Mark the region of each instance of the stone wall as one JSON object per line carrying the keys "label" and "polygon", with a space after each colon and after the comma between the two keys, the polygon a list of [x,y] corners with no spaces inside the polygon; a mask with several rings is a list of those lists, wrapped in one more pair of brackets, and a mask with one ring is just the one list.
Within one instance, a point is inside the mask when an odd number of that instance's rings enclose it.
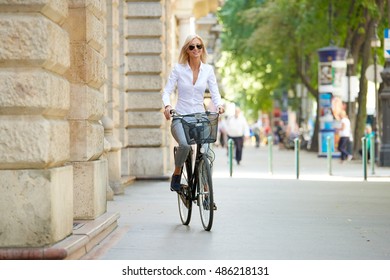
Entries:
{"label": "stone wall", "polygon": [[107,71],[105,62],[106,50],[105,32],[106,28],[106,2],[99,0],[78,0],[69,2],[69,14],[63,26],[70,36],[70,66],[65,75],[71,84],[70,109],[67,117],[70,128],[70,161],[74,169],[73,185],[74,183],[73,214],[75,219],[93,219],[106,212],[106,196],[108,173],[107,160],[101,157],[104,151],[104,127],[100,121],[104,113],[104,96],[103,92]]}
{"label": "stone wall", "polygon": [[209,4],[216,1],[168,0],[55,0],[32,0],[18,1],[0,0],[0,247],[5,248],[47,247],[64,239],[73,233],[73,220],[95,220],[105,212],[109,193],[120,194],[124,192],[123,178],[168,178],[167,173],[173,166],[172,148],[173,144],[169,124],[162,115],[161,93],[171,68],[177,57],[180,34],[189,34],[189,24],[180,24],[192,17],[191,10],[196,8],[196,14],[203,14]]}
{"label": "stone wall", "polygon": [[164,138],[165,132],[162,128],[164,121],[162,113],[161,92],[165,75],[164,70],[164,62],[162,58],[166,47],[163,43],[166,25],[165,8],[165,1],[127,1],[127,8],[125,36],[127,42],[128,52],[126,53],[125,74],[125,85],[126,103],[123,111],[125,123],[121,141],[123,145],[122,152],[122,175],[133,175],[137,177],[159,177],[165,174],[166,162],[164,154]]}
{"label": "stone wall", "polygon": [[62,26],[68,15],[67,1],[43,1],[11,1],[0,0],[0,179],[0,247],[42,246],[53,243],[64,238],[72,233],[73,213],[73,167],[65,164],[70,158],[70,127],[66,117],[70,109],[71,85],[64,76],[70,65],[70,37]]}

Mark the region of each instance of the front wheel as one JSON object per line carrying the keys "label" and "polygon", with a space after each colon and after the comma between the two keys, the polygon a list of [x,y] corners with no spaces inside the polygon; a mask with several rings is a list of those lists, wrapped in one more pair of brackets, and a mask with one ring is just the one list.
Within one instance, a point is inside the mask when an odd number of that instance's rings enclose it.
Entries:
{"label": "front wheel", "polygon": [[190,223],[192,210],[192,198],[191,183],[191,179],[192,173],[191,175],[192,165],[191,167],[192,161],[191,156],[189,156],[183,166],[181,178],[181,185],[182,189],[178,194],[178,204],[180,217],[183,225],[187,225]]}
{"label": "front wheel", "polygon": [[214,205],[213,189],[212,184],[211,169],[210,164],[207,157],[199,162],[198,177],[199,178],[198,183],[198,203],[200,211],[201,220],[204,228],[206,231],[210,231],[213,223]]}

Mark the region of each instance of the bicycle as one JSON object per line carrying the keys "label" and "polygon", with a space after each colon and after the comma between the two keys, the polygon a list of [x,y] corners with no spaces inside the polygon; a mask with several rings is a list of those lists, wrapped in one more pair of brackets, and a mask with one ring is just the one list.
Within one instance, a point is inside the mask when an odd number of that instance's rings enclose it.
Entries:
{"label": "bicycle", "polygon": [[[217,137],[218,121],[219,113],[209,112],[181,115],[174,110],[170,112],[174,119],[179,118],[183,126],[188,144],[191,145],[196,145],[196,151],[194,165],[193,164],[193,150],[192,146],[185,162],[182,168],[181,179],[181,190],[177,193],[180,218],[183,225],[189,225],[191,218],[193,202],[199,206],[201,220],[203,227],[206,231],[210,231],[212,227],[214,215],[216,208],[214,201],[214,197],[212,179],[212,164],[214,159],[214,155],[209,145],[203,144],[214,143]],[[174,154],[176,153],[177,147],[174,147]]]}

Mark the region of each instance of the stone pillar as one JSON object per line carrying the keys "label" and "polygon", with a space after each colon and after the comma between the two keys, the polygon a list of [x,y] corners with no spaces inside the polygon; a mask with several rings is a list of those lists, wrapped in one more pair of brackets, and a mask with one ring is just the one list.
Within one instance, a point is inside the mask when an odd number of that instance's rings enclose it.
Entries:
{"label": "stone pillar", "polygon": [[109,183],[115,194],[124,194],[124,187],[122,186],[121,173],[121,150],[122,144],[119,140],[120,114],[120,97],[121,93],[120,84],[120,36],[119,31],[120,17],[119,0],[114,0],[112,1],[107,1],[107,55],[106,60],[108,77],[107,77],[105,97],[106,103],[106,112],[104,117],[102,120],[105,131],[105,137],[111,146],[111,150],[109,151],[107,156],[109,168],[108,173],[109,179]]}
{"label": "stone pillar", "polygon": [[0,179],[0,247],[41,247],[56,243],[72,233],[73,221],[73,167],[64,164],[70,158],[69,141],[69,125],[65,118],[69,109],[69,83],[63,76],[70,64],[69,41],[68,33],[61,27],[68,13],[66,0],[52,1],[38,1],[24,1],[0,1]]}
{"label": "stone pillar", "polygon": [[104,59],[105,53],[105,21],[106,5],[105,1],[96,1],[81,0],[77,1],[69,1],[69,16],[64,26],[70,35],[71,66],[66,75],[71,84],[70,111],[68,115],[70,126],[70,159],[74,168],[74,219],[93,219],[106,212],[106,196],[108,169],[106,159],[99,159],[104,150],[104,129],[100,121],[104,112],[104,103],[103,86],[106,76],[106,67]]}
{"label": "stone pillar", "polygon": [[121,142],[125,145],[122,151],[122,161],[128,169],[124,171],[125,175],[132,175],[138,177],[162,177],[165,173],[166,165],[164,154],[164,131],[161,126],[165,120],[161,111],[162,106],[161,97],[161,92],[163,84],[163,56],[165,46],[163,45],[165,20],[163,10],[165,1],[136,1],[127,2],[126,34],[128,49],[125,73],[126,77],[126,106],[123,112],[126,116],[123,118],[126,122],[124,126],[125,132],[125,139]]}
{"label": "stone pillar", "polygon": [[183,45],[183,44],[188,35],[196,33],[195,26],[195,20],[190,13],[186,15],[179,15],[178,18],[179,24],[178,22],[179,34],[179,44],[178,49],[180,53],[181,46]]}
{"label": "stone pillar", "polygon": [[108,142],[110,144],[110,148],[107,154],[108,166],[108,172],[109,184],[115,195],[122,194],[124,193],[124,186],[121,180],[121,170],[120,166],[121,162],[121,149],[122,145],[117,139],[114,135],[113,131],[114,127],[114,122],[108,117],[104,115],[102,121],[104,128],[105,138]]}
{"label": "stone pillar", "polygon": [[382,114],[381,118],[382,122],[381,127],[382,135],[380,135],[381,139],[380,152],[380,159],[379,166],[390,166],[390,60],[386,60],[385,69],[380,73],[383,81],[384,82],[384,86],[382,90],[379,95],[380,101],[381,114]]}

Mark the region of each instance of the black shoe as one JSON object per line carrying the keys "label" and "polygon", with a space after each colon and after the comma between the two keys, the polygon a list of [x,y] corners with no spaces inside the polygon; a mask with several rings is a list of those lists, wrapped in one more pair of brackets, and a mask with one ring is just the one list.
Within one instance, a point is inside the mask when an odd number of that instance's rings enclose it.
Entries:
{"label": "black shoe", "polygon": [[181,179],[181,175],[172,175],[171,181],[170,190],[173,191],[179,192],[181,189],[181,185],[180,183]]}

